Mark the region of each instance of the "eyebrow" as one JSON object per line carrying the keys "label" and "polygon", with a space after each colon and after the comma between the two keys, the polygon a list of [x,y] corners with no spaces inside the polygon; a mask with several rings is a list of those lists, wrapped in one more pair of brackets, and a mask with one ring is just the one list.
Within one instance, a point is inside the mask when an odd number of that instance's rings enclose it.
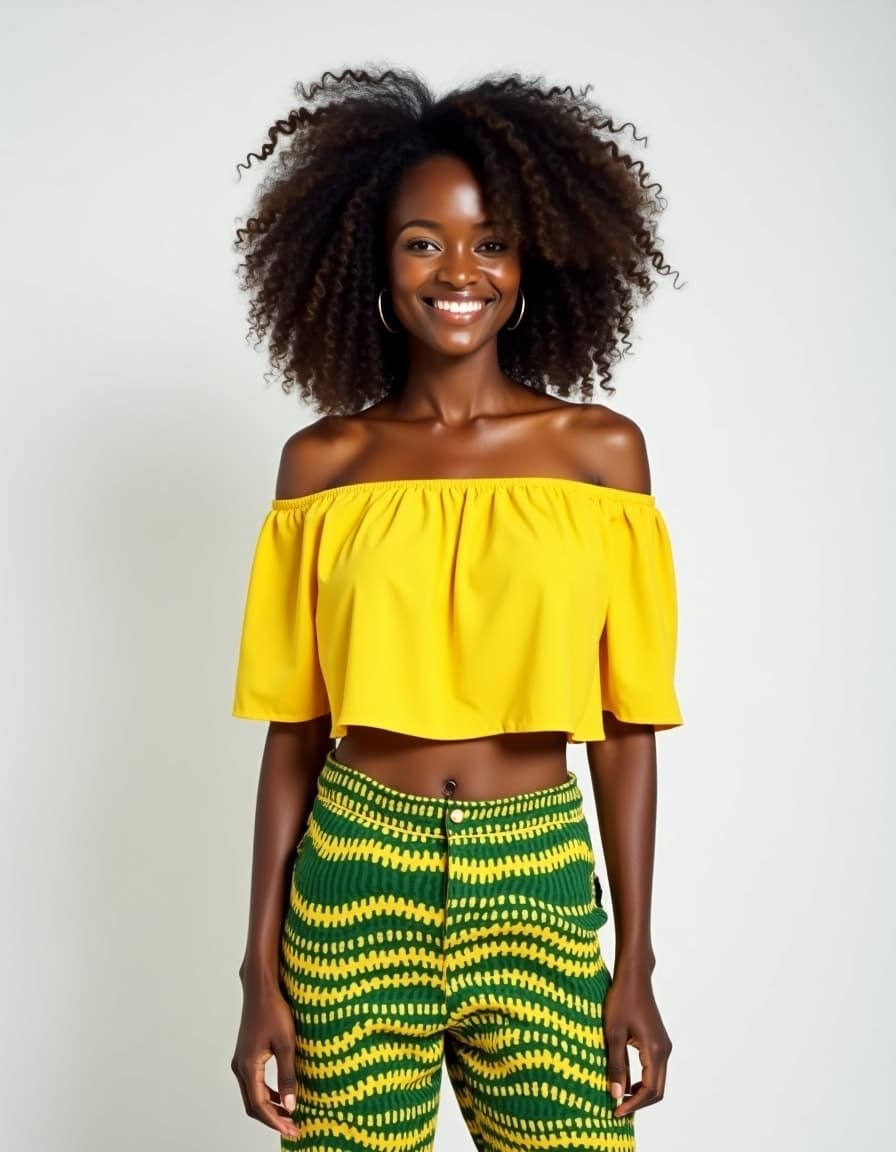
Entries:
{"label": "eyebrow", "polygon": [[[437,221],[426,219],[413,219],[402,224],[398,230],[399,233],[411,227],[420,227],[438,230],[442,227]],[[476,223],[472,227],[482,230],[494,227],[496,222],[490,219],[486,219]]]}

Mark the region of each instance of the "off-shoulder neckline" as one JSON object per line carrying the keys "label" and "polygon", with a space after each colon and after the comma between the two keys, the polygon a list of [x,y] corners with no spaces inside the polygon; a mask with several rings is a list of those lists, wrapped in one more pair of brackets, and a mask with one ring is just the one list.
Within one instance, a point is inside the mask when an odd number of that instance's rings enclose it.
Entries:
{"label": "off-shoulder neckline", "polygon": [[400,488],[411,489],[415,488],[439,490],[459,487],[473,489],[504,488],[521,485],[547,487],[556,487],[589,496],[650,505],[655,504],[655,495],[607,486],[569,478],[540,476],[459,477],[438,477],[370,480],[337,485],[292,498],[276,498],[272,500],[272,509],[281,510],[301,508],[328,497],[334,497],[341,494],[361,494]]}

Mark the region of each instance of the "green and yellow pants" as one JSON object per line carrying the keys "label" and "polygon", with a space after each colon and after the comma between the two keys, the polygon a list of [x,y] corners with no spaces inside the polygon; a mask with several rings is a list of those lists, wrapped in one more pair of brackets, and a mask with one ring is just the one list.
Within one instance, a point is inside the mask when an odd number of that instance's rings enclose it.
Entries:
{"label": "green and yellow pants", "polygon": [[443,1063],[475,1147],[480,1152],[631,1152],[634,1148],[634,1117],[614,1118],[607,1076],[601,1008],[611,979],[602,957],[597,931],[608,919],[594,891],[595,855],[576,777],[542,790],[487,801],[437,798],[399,792],[334,759],[330,753],[321,771],[306,830],[296,850],[281,950],[281,983],[296,1019],[297,1141],[281,1140],[288,1152],[427,1152],[433,1147]]}

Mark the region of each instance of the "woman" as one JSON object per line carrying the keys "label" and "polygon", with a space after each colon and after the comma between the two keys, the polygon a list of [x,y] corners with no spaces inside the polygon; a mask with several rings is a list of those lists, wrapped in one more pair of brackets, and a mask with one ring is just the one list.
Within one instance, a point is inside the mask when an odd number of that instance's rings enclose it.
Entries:
{"label": "woman", "polygon": [[[486,80],[438,99],[412,74],[348,72],[299,89],[301,106],[271,128],[263,158],[289,139],[239,240],[255,333],[269,336],[273,364],[323,416],[288,440],[253,562],[242,633],[234,714],[269,721],[259,783],[242,1019],[233,1064],[248,1113],[279,1131],[288,1148],[421,1150],[432,1146],[443,1058],[474,1144],[480,1149],[633,1149],[633,1112],[662,1098],[670,1043],[651,989],[650,908],[655,829],[655,731],[682,723],[673,684],[676,632],[675,586],[668,536],[652,495],[644,439],[635,423],[600,404],[564,400],[575,388],[590,401],[595,370],[606,390],[619,339],[625,344],[636,294],[650,295],[653,271],[668,273],[655,237],[656,189],[618,147],[612,122],[582,94],[512,77]],[[617,944],[612,984],[597,931],[606,920],[582,798],[564,750],[572,742],[586,743],[614,912]],[[638,1048],[643,1081],[630,1083],[626,1043]],[[277,1090],[264,1085],[264,1064],[276,1057]]]}

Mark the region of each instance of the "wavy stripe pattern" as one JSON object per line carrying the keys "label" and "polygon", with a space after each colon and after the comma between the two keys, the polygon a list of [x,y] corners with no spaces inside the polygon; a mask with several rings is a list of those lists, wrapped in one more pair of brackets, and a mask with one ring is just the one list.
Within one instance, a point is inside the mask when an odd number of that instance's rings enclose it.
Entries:
{"label": "wavy stripe pattern", "polygon": [[432,1152],[444,1064],[477,1152],[634,1152],[634,1117],[613,1118],[601,1010],[610,981],[597,937],[607,913],[596,903],[593,886],[595,859],[578,783],[572,772],[561,786],[494,800],[476,801],[424,797],[396,791],[328,756],[319,776],[316,798],[294,859],[290,896],[281,942],[280,979],[296,1020],[297,1141],[282,1140],[283,1152]]}

